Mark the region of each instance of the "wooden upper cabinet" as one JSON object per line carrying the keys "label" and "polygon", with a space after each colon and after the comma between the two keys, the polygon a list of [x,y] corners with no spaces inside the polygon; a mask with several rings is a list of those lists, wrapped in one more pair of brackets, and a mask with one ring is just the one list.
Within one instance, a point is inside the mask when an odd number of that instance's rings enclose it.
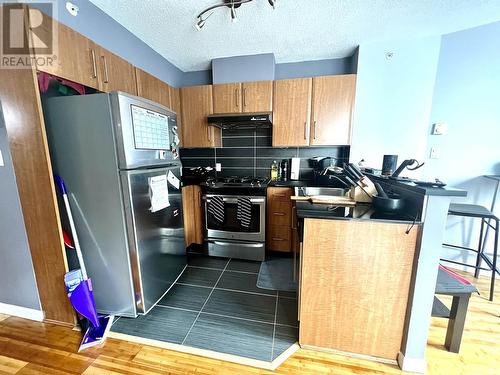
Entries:
{"label": "wooden upper cabinet", "polygon": [[213,86],[214,113],[237,113],[268,112],[272,111],[273,85],[273,81],[258,81],[256,82],[233,83],[227,84],[217,84]]}
{"label": "wooden upper cabinet", "polygon": [[183,147],[212,147],[220,145],[220,130],[208,125],[207,116],[213,113],[212,90],[212,85],[204,85],[200,86],[185,87],[180,89],[181,102]]}
{"label": "wooden upper cabinet", "polygon": [[241,83],[231,83],[229,84],[219,84],[213,85],[213,97],[214,113],[237,113],[242,112],[242,87]]}
{"label": "wooden upper cabinet", "polygon": [[356,75],[351,74],[349,75],[343,75],[319,77],[313,78],[312,111],[312,117],[311,136],[310,145],[346,145],[350,144],[351,139],[351,124],[354,105],[356,79]]}
{"label": "wooden upper cabinet", "polygon": [[250,113],[255,112],[270,112],[274,109],[272,108],[273,96],[273,81],[257,81],[255,82],[244,82],[242,85],[242,112]]}
{"label": "wooden upper cabinet", "polygon": [[138,68],[135,68],[136,81],[137,87],[137,95],[144,98],[151,100],[168,108],[172,108],[170,97],[170,86],[159,79],[142,70]]}
{"label": "wooden upper cabinet", "polygon": [[183,130],[181,110],[180,90],[179,88],[175,88],[169,85],[168,84],[170,102],[170,106],[169,108],[177,114],[177,120],[178,134],[180,141],[180,146],[183,146]]}
{"label": "wooden upper cabinet", "polygon": [[274,81],[272,143],[276,147],[299,146],[309,146],[309,136],[311,105],[312,78],[297,79],[281,80]]}
{"label": "wooden upper cabinet", "polygon": [[126,92],[133,95],[137,95],[137,90],[134,66],[125,60],[117,56],[103,48],[99,46],[98,50],[99,84],[99,89],[104,92],[119,91]]}
{"label": "wooden upper cabinet", "polygon": [[[53,75],[97,89],[99,88],[98,80],[97,55],[97,45],[74,30],[60,23],[58,25],[58,52],[57,57],[52,65],[37,65],[37,70],[45,72]],[[36,31],[38,35],[43,32],[50,33],[50,17],[44,17],[44,21],[40,27]]]}

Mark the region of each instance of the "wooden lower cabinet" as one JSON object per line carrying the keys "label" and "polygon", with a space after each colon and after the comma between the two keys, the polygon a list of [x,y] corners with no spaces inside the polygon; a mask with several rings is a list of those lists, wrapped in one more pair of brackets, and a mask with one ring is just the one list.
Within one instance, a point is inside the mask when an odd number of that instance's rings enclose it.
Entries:
{"label": "wooden lower cabinet", "polygon": [[299,342],[302,346],[322,348],[395,360],[401,346],[412,271],[420,226],[416,226],[406,235],[408,224],[386,223],[367,221],[305,219],[300,279],[300,323]]}
{"label": "wooden lower cabinet", "polygon": [[191,185],[189,186],[184,186],[182,189],[184,228],[185,232],[185,239],[186,247],[192,244],[203,244],[203,225],[204,221],[203,216],[203,211],[201,195],[202,195],[201,187],[196,185]]}
{"label": "wooden lower cabinet", "polygon": [[291,252],[293,247],[292,244],[292,202],[290,198],[293,194],[293,188],[271,187],[267,187],[267,213],[266,236],[266,246],[267,250],[287,252]]}

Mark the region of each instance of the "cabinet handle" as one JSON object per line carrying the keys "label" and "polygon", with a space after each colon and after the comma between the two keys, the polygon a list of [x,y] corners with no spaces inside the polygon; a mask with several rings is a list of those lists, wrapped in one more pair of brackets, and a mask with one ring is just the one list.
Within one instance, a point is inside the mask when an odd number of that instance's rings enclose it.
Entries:
{"label": "cabinet handle", "polygon": [[90,49],[91,60],[92,64],[92,78],[97,78],[97,69],[95,53],[93,49]]}
{"label": "cabinet handle", "polygon": [[202,198],[201,196],[202,192],[200,191],[198,191],[198,204],[201,209],[202,207]]}
{"label": "cabinet handle", "polygon": [[304,125],[304,140],[307,140],[307,122],[305,122]]}
{"label": "cabinet handle", "polygon": [[210,126],[207,126],[207,137],[209,142],[211,141],[210,132]]}
{"label": "cabinet handle", "polygon": [[285,216],[286,214],[282,212],[273,212],[272,214],[276,216]]}
{"label": "cabinet handle", "polygon": [[273,196],[278,197],[285,197],[285,194],[280,193],[276,193],[274,194],[273,195]]}
{"label": "cabinet handle", "polygon": [[109,83],[108,69],[106,57],[102,55],[101,58],[103,62],[104,70],[104,83]]}
{"label": "cabinet handle", "polygon": [[316,139],[316,129],[317,121],[314,121],[313,124],[313,139]]}
{"label": "cabinet handle", "polygon": [[286,239],[276,237],[272,237],[272,240],[275,241],[286,241]]}
{"label": "cabinet handle", "polygon": [[237,88],[235,88],[235,104],[238,109],[239,107],[239,89]]}
{"label": "cabinet handle", "polygon": [[297,230],[297,222],[296,209],[296,205],[292,206],[292,230]]}
{"label": "cabinet handle", "polygon": [[243,90],[243,107],[246,107],[246,93],[247,89],[245,87]]}

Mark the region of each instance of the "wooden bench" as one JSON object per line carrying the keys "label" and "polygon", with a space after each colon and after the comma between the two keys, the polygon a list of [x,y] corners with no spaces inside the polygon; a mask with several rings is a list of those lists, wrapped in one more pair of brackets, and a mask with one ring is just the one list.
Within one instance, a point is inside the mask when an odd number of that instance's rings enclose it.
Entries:
{"label": "wooden bench", "polygon": [[432,312],[432,317],[449,318],[445,342],[446,349],[455,353],[459,352],[467,311],[469,300],[472,293],[477,292],[476,287],[464,278],[457,274],[440,265],[439,268],[437,281],[436,285],[435,294],[442,295],[449,295],[453,296],[451,310],[446,307],[435,295]]}

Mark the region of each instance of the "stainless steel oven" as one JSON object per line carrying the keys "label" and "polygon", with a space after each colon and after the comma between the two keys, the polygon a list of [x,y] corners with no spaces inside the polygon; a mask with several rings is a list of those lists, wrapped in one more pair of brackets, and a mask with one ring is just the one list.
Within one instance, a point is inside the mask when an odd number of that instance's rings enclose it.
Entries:
{"label": "stainless steel oven", "polygon": [[[205,244],[208,250],[209,255],[229,257],[253,260],[264,260],[265,252],[265,230],[266,200],[265,196],[244,196],[251,201],[251,217],[249,227],[243,227],[237,217],[238,213],[238,207],[237,200],[243,195],[209,194],[203,196],[205,212]],[[222,222],[218,221],[208,209],[211,199],[215,196],[221,197],[223,201],[224,219]]]}

